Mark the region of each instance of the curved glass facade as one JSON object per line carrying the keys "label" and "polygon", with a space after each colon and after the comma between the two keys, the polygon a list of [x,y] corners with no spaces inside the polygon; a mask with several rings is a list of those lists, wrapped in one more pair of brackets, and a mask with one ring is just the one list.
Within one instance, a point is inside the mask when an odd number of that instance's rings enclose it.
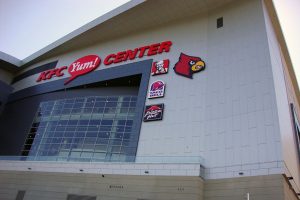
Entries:
{"label": "curved glass facade", "polygon": [[137,96],[89,96],[67,99],[61,99],[53,101],[41,102],[24,145],[22,152],[22,156],[28,156],[27,159],[38,160],[87,161],[134,161],[137,145],[136,138],[132,132],[135,115]]}

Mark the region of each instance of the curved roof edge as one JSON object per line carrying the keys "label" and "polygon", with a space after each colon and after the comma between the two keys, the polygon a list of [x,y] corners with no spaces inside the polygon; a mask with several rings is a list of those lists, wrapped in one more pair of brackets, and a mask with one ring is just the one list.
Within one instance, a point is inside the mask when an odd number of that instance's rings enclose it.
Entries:
{"label": "curved roof edge", "polygon": [[22,60],[19,59],[15,57],[5,53],[1,51],[0,52],[0,60],[4,61],[11,64],[12,65],[16,66],[17,67],[21,65],[22,64]]}
{"label": "curved roof edge", "polygon": [[61,45],[75,37],[85,32],[90,29],[95,27],[100,24],[134,7],[146,1],[147,0],[132,0],[122,5],[103,15],[86,24],[63,37],[59,39],[45,47],[29,56],[22,60],[22,65],[23,65],[32,61],[40,56],[57,47]]}
{"label": "curved roof edge", "polygon": [[277,39],[279,42],[283,56],[285,59],[288,71],[288,73],[291,79],[296,95],[297,100],[300,105],[300,92],[299,87],[291,58],[289,52],[285,38],[283,32],[278,16],[277,11],[273,2],[275,0],[270,1],[266,0],[264,0],[264,2],[269,13],[271,20],[272,23],[275,30],[276,35]]}
{"label": "curved roof edge", "polygon": [[103,15],[84,25],[50,44],[34,53],[27,57],[22,60],[20,60],[14,57],[3,52],[0,52],[0,61],[2,61],[6,63],[7,64],[3,65],[7,70],[7,66],[8,66],[12,68],[14,67],[16,68],[20,67],[32,61],[46,53],[59,46],[79,35],[99,25],[132,8],[146,1],[147,0],[132,0],[108,12]]}
{"label": "curved roof edge", "polygon": [[0,52],[0,69],[5,69],[5,70],[13,72],[18,70],[18,67],[21,66],[22,62],[21,60],[15,57],[5,53],[1,51]]}

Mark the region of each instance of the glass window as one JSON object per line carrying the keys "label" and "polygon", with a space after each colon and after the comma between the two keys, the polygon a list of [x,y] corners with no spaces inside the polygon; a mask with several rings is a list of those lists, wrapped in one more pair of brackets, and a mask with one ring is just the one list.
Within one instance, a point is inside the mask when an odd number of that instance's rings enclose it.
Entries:
{"label": "glass window", "polygon": [[74,132],[65,132],[64,135],[64,137],[73,137],[74,136]]}
{"label": "glass window", "polygon": [[[133,120],[135,116],[134,112],[136,105],[137,96],[110,96],[106,97],[92,96],[84,97],[68,99],[63,99],[45,102],[41,102],[35,118],[24,142],[24,146],[22,151],[22,155],[28,155],[34,157],[35,160],[59,160],[88,161],[92,160],[99,161],[133,161],[132,157],[136,152],[136,146],[129,146],[129,144],[136,144],[136,142],[131,142]],[[43,156],[53,156],[53,158],[45,157]]]}
{"label": "glass window", "polygon": [[110,137],[110,133],[108,132],[99,132],[99,137],[102,138],[109,138]]}
{"label": "glass window", "polygon": [[99,126],[91,125],[90,125],[87,129],[87,131],[89,131],[92,132],[90,131],[97,132],[99,128]]}
{"label": "glass window", "polygon": [[78,138],[81,137],[85,137],[85,132],[83,131],[78,131],[74,133],[74,137]]}
{"label": "glass window", "polygon": [[94,132],[96,131],[92,132],[88,132],[86,133],[86,137],[97,137],[98,133],[99,132]]}
{"label": "glass window", "polygon": [[94,153],[94,157],[93,155],[94,159],[96,159],[97,162],[97,159],[101,159],[99,160],[105,159],[106,155],[106,153]]}
{"label": "glass window", "polygon": [[75,132],[76,128],[76,126],[67,126],[65,130],[68,131],[70,131]]}
{"label": "glass window", "polygon": [[98,152],[106,152],[107,150],[107,145],[96,145],[95,147],[95,151]]}
{"label": "glass window", "polygon": [[293,104],[291,104],[292,113],[293,115],[294,127],[295,139],[298,151],[298,156],[300,162],[300,124],[298,118],[298,116],[296,112],[295,108]]}
{"label": "glass window", "polygon": [[109,140],[107,139],[103,139],[105,138],[98,137],[96,143],[97,144],[108,144]]}

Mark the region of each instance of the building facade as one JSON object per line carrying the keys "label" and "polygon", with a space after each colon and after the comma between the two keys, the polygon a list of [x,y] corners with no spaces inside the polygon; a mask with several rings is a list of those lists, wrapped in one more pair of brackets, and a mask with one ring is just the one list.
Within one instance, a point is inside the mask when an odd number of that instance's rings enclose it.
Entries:
{"label": "building facade", "polygon": [[0,142],[0,199],[92,199],[158,199],[295,199],[300,199],[300,160],[299,89],[272,1],[221,0],[157,1],[144,1],[140,0],[127,3],[77,30],[20,62],[9,55],[1,54],[0,72],[0,113]]}

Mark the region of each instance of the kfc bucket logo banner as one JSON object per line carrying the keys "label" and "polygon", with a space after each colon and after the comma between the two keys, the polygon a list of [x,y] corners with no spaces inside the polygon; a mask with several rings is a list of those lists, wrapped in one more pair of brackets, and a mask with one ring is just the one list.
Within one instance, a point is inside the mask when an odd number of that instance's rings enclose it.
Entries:
{"label": "kfc bucket logo banner", "polygon": [[143,119],[144,122],[153,121],[162,120],[163,116],[164,104],[157,104],[155,105],[150,105],[146,106]]}
{"label": "kfc bucket logo banner", "polygon": [[164,74],[168,73],[169,65],[169,61],[167,58],[166,60],[162,60],[157,62],[153,62],[151,70],[151,74],[152,76],[157,75]]}
{"label": "kfc bucket logo banner", "polygon": [[193,74],[201,71],[205,69],[205,65],[204,61],[200,60],[202,59],[198,57],[191,56],[181,53],[179,59],[179,61],[175,64],[174,68],[173,68],[176,74],[192,79],[193,78]]}
{"label": "kfc bucket logo banner", "polygon": [[148,98],[150,99],[155,98],[163,97],[164,95],[165,88],[166,84],[162,81],[158,80],[160,81],[156,81],[151,84],[148,94]]}

